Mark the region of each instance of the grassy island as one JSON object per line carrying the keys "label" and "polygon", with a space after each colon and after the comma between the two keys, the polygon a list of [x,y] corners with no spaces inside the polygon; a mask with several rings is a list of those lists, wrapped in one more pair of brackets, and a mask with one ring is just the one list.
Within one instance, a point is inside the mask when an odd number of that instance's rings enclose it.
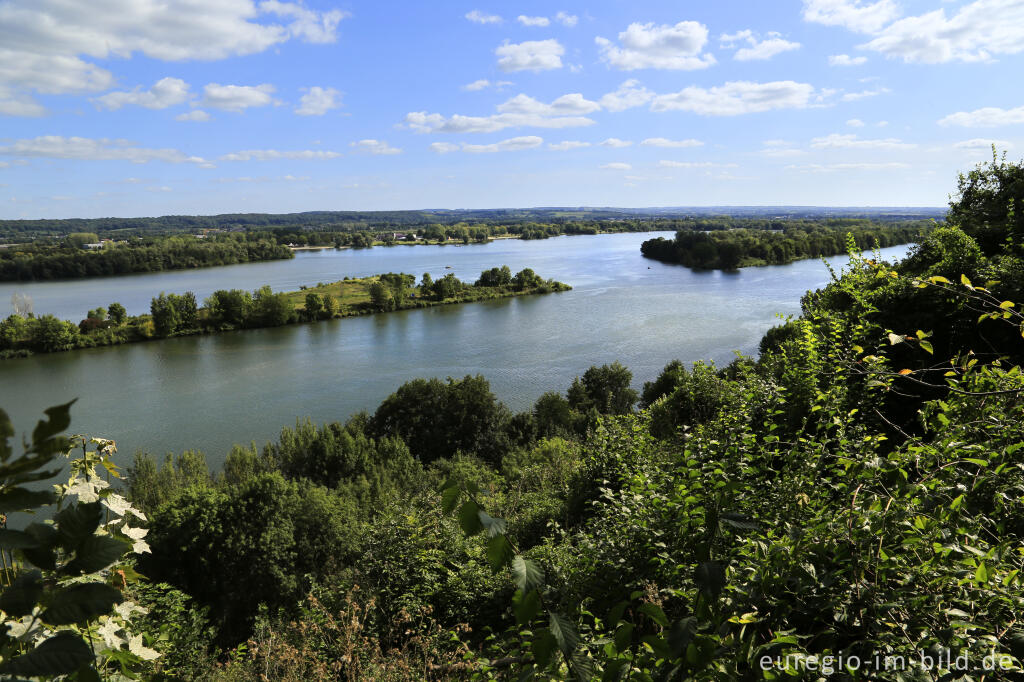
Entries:
{"label": "grassy island", "polygon": [[119,302],[92,310],[77,324],[50,315],[32,316],[11,315],[0,323],[0,359],[172,337],[311,322],[350,316],[569,290],[569,285],[551,280],[544,280],[529,267],[513,275],[507,265],[483,271],[475,284],[464,283],[450,273],[436,280],[426,273],[417,285],[414,274],[389,273],[363,278],[349,278],[333,283],[321,283],[295,291],[274,293],[268,285],[251,292],[238,289],[216,291],[199,306],[194,293],[166,294],[153,298],[149,314],[130,316]]}

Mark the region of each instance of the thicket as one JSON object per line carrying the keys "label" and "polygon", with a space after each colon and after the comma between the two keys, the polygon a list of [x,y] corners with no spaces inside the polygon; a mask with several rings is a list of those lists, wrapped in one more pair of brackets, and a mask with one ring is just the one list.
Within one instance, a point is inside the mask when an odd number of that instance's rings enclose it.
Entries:
{"label": "thicket", "polygon": [[[301,421],[266,448],[235,448],[222,472],[211,473],[196,452],[158,462],[140,455],[130,473],[128,496],[147,517],[151,553],[139,556],[137,568],[156,585],[129,589],[151,613],[143,623],[161,657],[149,663],[147,675],[167,679],[603,679],[1008,679],[1023,673],[1024,545],[1024,381],[1020,366],[1024,328],[1024,254],[1008,211],[981,224],[935,229],[898,265],[856,255],[828,286],[804,296],[801,315],[766,334],[760,358],[739,358],[727,367],[673,362],[636,393],[629,370],[617,365],[590,368],[563,393],[545,393],[527,413],[504,410],[481,377],[408,382],[373,412],[321,427]],[[972,215],[973,194],[960,191],[953,209]]]}

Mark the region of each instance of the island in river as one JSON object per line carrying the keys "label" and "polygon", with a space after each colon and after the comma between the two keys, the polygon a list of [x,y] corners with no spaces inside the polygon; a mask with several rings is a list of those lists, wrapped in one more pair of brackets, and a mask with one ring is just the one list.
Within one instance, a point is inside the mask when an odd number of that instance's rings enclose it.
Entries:
{"label": "island in river", "polygon": [[77,324],[49,315],[38,317],[15,313],[0,323],[0,358],[22,357],[40,352],[45,353],[197,334],[215,333],[240,329],[270,327],[350,316],[569,290],[569,285],[552,280],[544,280],[528,267],[513,275],[508,265],[484,270],[473,285],[459,280],[452,272],[435,280],[426,273],[417,285],[414,274],[390,273],[360,278],[349,278],[329,284],[321,283],[295,291],[274,293],[268,285],[250,292],[241,289],[217,290],[199,306],[194,293],[162,294],[153,298],[149,314],[129,316],[124,306],[116,302],[89,311],[85,319]]}

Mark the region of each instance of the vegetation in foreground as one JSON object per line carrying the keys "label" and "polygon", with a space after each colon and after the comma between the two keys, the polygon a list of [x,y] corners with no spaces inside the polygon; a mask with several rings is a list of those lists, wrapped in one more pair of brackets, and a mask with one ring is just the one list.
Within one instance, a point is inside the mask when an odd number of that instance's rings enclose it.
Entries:
{"label": "vegetation in foreground", "polygon": [[243,290],[217,290],[199,307],[194,293],[164,294],[152,299],[150,315],[129,316],[120,302],[94,309],[77,325],[51,315],[15,314],[0,322],[0,359],[188,335],[277,326],[374,313],[571,290],[569,285],[551,280],[544,280],[529,267],[513,275],[507,265],[482,272],[480,277],[473,285],[460,281],[452,272],[436,280],[426,273],[417,286],[414,275],[390,273],[303,288],[299,291],[275,293],[267,285],[251,293]]}
{"label": "vegetation in foreground", "polygon": [[[73,625],[92,650],[60,670],[84,680],[126,669],[148,679],[274,680],[573,679],[583,680],[762,679],[1004,680],[1023,673],[1024,463],[1024,342],[1024,247],[1011,200],[1020,203],[1024,166],[996,161],[962,177],[952,212],[959,224],[936,229],[896,266],[856,256],[831,285],[803,297],[803,314],[766,334],[759,359],[740,358],[726,368],[673,362],[637,395],[626,367],[591,367],[563,393],[546,393],[528,413],[512,414],[497,401],[483,378],[411,380],[371,413],[320,426],[301,421],[265,447],[235,447],[222,472],[209,472],[200,453],[187,452],[160,462],[141,454],[129,474],[126,496],[145,518],[147,549],[133,564],[149,581],[122,584],[116,571],[100,566],[99,575],[148,613],[133,615],[131,636],[160,656],[121,664],[121,650],[99,642],[110,612],[97,605]],[[26,594],[20,582],[42,559],[35,551],[65,533],[59,518],[56,531],[0,538],[17,560],[0,604],[19,603],[23,613],[53,608],[52,592]],[[23,642],[9,616],[1,673],[47,645],[41,637]],[[4,486],[10,509],[32,506]],[[59,573],[46,584],[59,590],[69,577]]]}
{"label": "vegetation in foreground", "polygon": [[934,224],[930,221],[904,222],[881,224],[865,220],[848,220],[774,222],[771,228],[757,230],[736,226],[731,229],[710,231],[680,230],[672,241],[661,237],[642,242],[641,252],[646,257],[665,262],[681,264],[691,268],[732,270],[748,266],[783,264],[802,259],[830,256],[846,253],[848,246],[848,236],[852,236],[857,250],[892,246],[920,241]]}

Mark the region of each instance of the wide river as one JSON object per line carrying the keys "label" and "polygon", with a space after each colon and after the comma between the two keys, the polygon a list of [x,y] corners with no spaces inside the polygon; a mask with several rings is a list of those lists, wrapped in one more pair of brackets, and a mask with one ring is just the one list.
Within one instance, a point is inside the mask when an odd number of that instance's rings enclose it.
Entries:
{"label": "wide river", "polygon": [[[122,464],[138,449],[156,454],[201,448],[213,467],[219,466],[233,443],[266,442],[297,418],[309,416],[316,422],[342,420],[358,410],[371,410],[402,383],[415,377],[485,375],[497,396],[514,410],[527,409],[546,390],[564,391],[588,366],[620,361],[633,371],[635,386],[652,379],[669,360],[730,362],[736,351],[753,355],[763,333],[783,315],[798,314],[801,295],[828,282],[829,272],[819,259],[743,270],[737,273],[703,272],[643,259],[639,244],[656,233],[560,237],[540,241],[498,240],[482,246],[424,246],[299,252],[294,260],[88,280],[0,284],[0,312],[4,313],[13,292],[30,294],[36,314],[50,313],[77,321],[91,308],[119,300],[132,313],[148,312],[150,299],[161,292],[194,291],[200,301],[216,289],[270,286],[276,291],[298,289],[300,285],[388,272],[429,273],[436,278],[450,272],[472,282],[483,269],[507,264],[514,272],[525,267],[574,286],[570,292],[344,319],[322,323],[185,338],[0,361],[0,406],[9,412],[19,433],[29,432],[46,407],[77,397],[71,431],[116,439]],[[906,246],[882,250],[889,261],[903,256]],[[828,259],[837,270],[848,260],[843,256]]]}

